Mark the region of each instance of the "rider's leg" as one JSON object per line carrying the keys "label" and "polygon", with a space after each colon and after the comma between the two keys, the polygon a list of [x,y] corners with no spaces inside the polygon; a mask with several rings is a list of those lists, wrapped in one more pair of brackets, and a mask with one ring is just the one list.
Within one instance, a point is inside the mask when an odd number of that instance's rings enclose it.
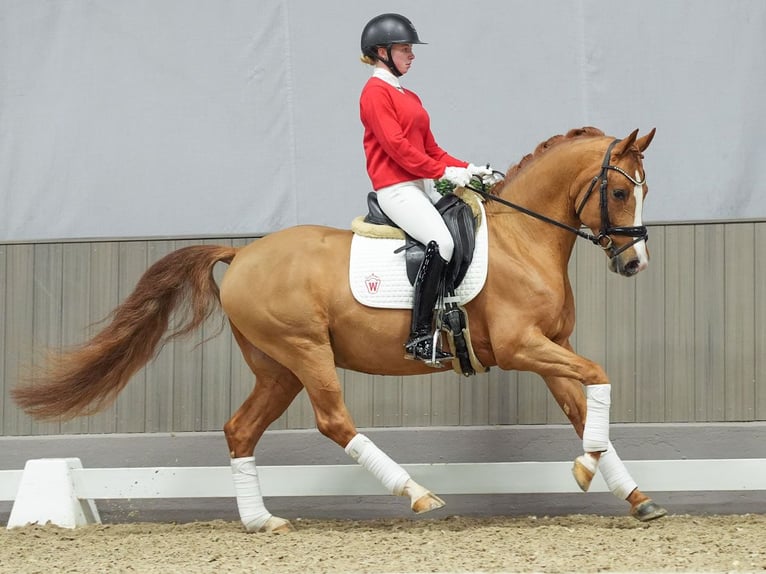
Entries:
{"label": "rider's leg", "polygon": [[434,347],[432,322],[435,303],[443,288],[443,277],[446,267],[452,256],[454,249],[453,239],[441,216],[434,207],[421,181],[399,184],[378,190],[378,201],[382,210],[408,234],[428,247],[415,282],[412,321],[410,337],[406,344],[407,358],[419,359],[438,365],[440,361],[453,359],[450,354]]}

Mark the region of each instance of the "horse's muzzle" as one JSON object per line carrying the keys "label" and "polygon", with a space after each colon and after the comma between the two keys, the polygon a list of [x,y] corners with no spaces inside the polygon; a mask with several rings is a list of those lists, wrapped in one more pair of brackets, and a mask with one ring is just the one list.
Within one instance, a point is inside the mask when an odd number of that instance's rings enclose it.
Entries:
{"label": "horse's muzzle", "polygon": [[640,261],[639,257],[633,253],[630,254],[626,257],[623,256],[629,252],[624,252],[609,259],[609,267],[610,271],[617,273],[622,276],[627,277],[631,277],[648,267],[648,263]]}

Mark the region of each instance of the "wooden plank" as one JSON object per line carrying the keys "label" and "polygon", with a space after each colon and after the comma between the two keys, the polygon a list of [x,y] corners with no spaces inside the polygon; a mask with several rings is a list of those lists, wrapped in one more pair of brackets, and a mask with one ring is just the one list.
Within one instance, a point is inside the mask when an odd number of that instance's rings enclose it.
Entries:
{"label": "wooden plank", "polygon": [[[166,344],[155,358],[146,365],[145,375],[147,395],[145,420],[146,432],[169,432],[174,430],[172,426],[174,407],[174,389],[173,382],[175,366],[174,361],[174,354],[175,342],[171,341]],[[148,244],[147,259],[147,268],[160,259],[175,250],[175,243],[171,241],[153,241]]]}
{"label": "wooden plank", "polygon": [[[90,321],[89,310],[91,297],[89,280],[91,271],[90,251],[91,247],[89,243],[73,243],[63,245],[62,262],[61,343],[63,350],[81,344],[87,339],[86,332],[87,326]],[[78,417],[69,421],[61,422],[60,433],[65,434],[87,433],[89,425],[88,417]]]}
{"label": "wooden plank", "polygon": [[[132,378],[116,400],[117,428],[118,432],[142,432],[146,430],[145,424],[147,396],[146,391],[146,377],[145,370],[141,369]],[[124,301],[134,290],[138,281],[147,268],[147,258],[148,246],[146,241],[120,242],[119,251],[119,294],[120,302]]]}
{"label": "wooden plank", "polygon": [[[5,364],[4,377],[8,388],[15,386],[26,368],[32,363],[33,353],[34,289],[29,287],[34,284],[34,245],[9,245],[6,250],[6,299],[4,320],[5,334]],[[3,435],[32,435],[32,420],[20,410],[12,400],[3,402]]]}
{"label": "wooden plank", "polygon": [[303,429],[316,427],[316,421],[308,394],[303,390],[296,398],[288,408],[286,412],[286,429]]}
{"label": "wooden plank", "polygon": [[431,425],[437,426],[452,425],[459,425],[461,412],[461,377],[454,373],[448,374],[433,375],[431,405]]}
{"label": "wooden plank", "polygon": [[[202,354],[202,387],[201,430],[220,430],[231,415],[231,364],[230,360],[231,352],[231,340],[224,316],[219,307],[208,319],[202,327],[202,336],[205,343],[195,351]],[[214,276],[219,285],[227,267],[224,263],[218,263],[214,269]],[[204,245],[231,245],[230,241],[222,239],[204,241]]]}
{"label": "wooden plank", "polygon": [[402,426],[402,393],[403,377],[399,376],[376,376],[373,386],[373,426],[376,427]]}
{"label": "wooden plank", "polygon": [[357,427],[369,427],[373,426],[374,415],[373,414],[373,384],[374,376],[368,374],[358,373],[351,371],[343,371],[344,387],[344,399]]}
{"label": "wooden plank", "polygon": [[548,410],[549,392],[543,379],[535,373],[527,372],[518,372],[517,396],[518,404],[518,424],[546,424],[548,417]]}
{"label": "wooden plank", "polygon": [[[603,365],[612,385],[611,422],[634,422],[636,417],[635,409],[636,387],[636,315],[635,308],[637,278],[626,278],[613,273],[607,273],[606,282],[607,287],[605,304],[606,310],[605,353],[606,359]],[[641,273],[656,272],[651,262],[649,268]]]}
{"label": "wooden plank", "polygon": [[666,227],[665,234],[665,328],[666,343],[664,371],[667,383],[665,397],[665,421],[670,422],[682,422],[694,420],[695,410],[695,384],[694,371],[687,366],[695,364],[694,329],[695,325],[694,280],[694,228],[689,226]]}
{"label": "wooden plank", "polygon": [[490,425],[513,424],[518,424],[518,373],[514,371],[506,371],[494,366],[485,376],[488,380],[489,408],[488,416]]}
{"label": "wooden plank", "polygon": [[[175,341],[172,349],[173,357],[173,430],[178,431],[195,431],[201,429],[202,391],[202,354],[198,346],[203,340],[201,330],[197,330],[186,337]],[[176,250],[185,247],[199,244],[198,240],[176,240],[173,245]]]}
{"label": "wooden plank", "polygon": [[664,371],[666,342],[664,333],[665,315],[665,243],[664,228],[653,228],[650,247],[652,260],[651,267],[636,277],[636,402],[635,410],[637,422],[664,422],[665,414],[665,380]]}
{"label": "wooden plank", "polygon": [[723,327],[725,320],[725,265],[725,225],[721,224],[705,225],[694,225],[695,241],[694,257],[695,261],[694,278],[694,339],[695,353],[694,362],[686,367],[694,372],[695,384],[695,421],[724,421],[725,387],[725,335]]}
{"label": "wooden plank", "polygon": [[754,413],[755,388],[754,383],[755,374],[754,337],[755,332],[753,295],[754,285],[754,226],[748,222],[734,225],[727,225],[725,233],[725,261],[724,270],[725,308],[724,337],[725,359],[725,419],[733,421],[752,420]]}
{"label": "wooden plank", "polygon": [[[84,339],[88,339],[94,336],[109,323],[109,315],[119,302],[119,242],[97,242],[90,245],[90,270],[88,281],[90,297],[89,306],[89,318]],[[117,432],[117,408],[115,402],[101,412],[88,417],[88,433],[104,433]]]}
{"label": "wooden plank", "polygon": [[430,426],[431,422],[432,375],[420,375],[418,376],[402,377],[402,426],[406,427],[425,426]]}
{"label": "wooden plank", "polygon": [[[57,356],[61,351],[62,267],[62,246],[58,244],[36,244],[34,248],[34,281],[32,285],[33,293],[33,360],[37,366],[42,366],[49,352]],[[60,423],[56,421],[32,421],[32,433],[37,435],[58,434],[60,430]]]}
{"label": "wooden plank", "polygon": [[445,376],[458,378],[460,388],[460,424],[465,425],[484,425],[489,424],[489,385],[487,377],[475,377],[467,378],[454,372]]}
{"label": "wooden plank", "polygon": [[[11,386],[9,378],[6,374],[6,330],[9,324],[6,309],[8,274],[6,263],[8,246],[0,244],[0,315],[3,319],[0,329],[0,397],[3,405],[11,404],[10,391]],[[0,408],[0,432],[5,428],[5,419],[4,408]]]}
{"label": "wooden plank", "polygon": [[754,419],[759,420],[766,420],[766,269],[763,263],[766,259],[766,222],[755,224],[754,256],[755,266],[755,287],[754,300],[755,310],[754,314],[755,336],[754,340],[755,350],[755,398]]}
{"label": "wooden plank", "polygon": [[607,293],[606,288],[607,262],[602,250],[587,243],[580,243],[578,253],[576,268],[572,281],[576,288],[575,304],[576,310],[576,327],[578,334],[576,352],[580,355],[598,363],[604,366],[606,359],[606,337]]}

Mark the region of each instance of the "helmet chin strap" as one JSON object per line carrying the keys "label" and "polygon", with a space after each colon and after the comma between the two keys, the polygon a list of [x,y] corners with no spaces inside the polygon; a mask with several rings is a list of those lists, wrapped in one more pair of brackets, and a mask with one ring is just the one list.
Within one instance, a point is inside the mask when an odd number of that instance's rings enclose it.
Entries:
{"label": "helmet chin strap", "polygon": [[380,58],[379,59],[388,67],[395,77],[401,77],[402,73],[398,70],[393,62],[392,51],[392,44],[386,47],[387,56],[388,56],[387,60]]}

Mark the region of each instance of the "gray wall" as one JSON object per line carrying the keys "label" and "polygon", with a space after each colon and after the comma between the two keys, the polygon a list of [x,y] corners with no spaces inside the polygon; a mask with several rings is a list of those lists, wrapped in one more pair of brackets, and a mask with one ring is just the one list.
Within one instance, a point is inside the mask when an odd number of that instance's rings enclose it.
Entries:
{"label": "gray wall", "polygon": [[357,97],[371,70],[358,61],[360,32],[365,22],[378,13],[397,10],[410,16],[427,45],[416,47],[417,60],[403,82],[421,96],[431,114],[435,138],[455,156],[505,169],[551,135],[591,124],[614,136],[659,128],[645,163],[652,192],[644,220],[658,222],[766,217],[766,146],[766,70],[761,59],[766,49],[766,4],[761,0],[547,0],[419,0],[227,0],[99,0],[0,0],[0,242],[88,238],[257,236],[296,223],[317,223],[345,227],[362,208],[369,183],[364,168]]}
{"label": "gray wall", "polygon": [[[609,274],[603,253],[585,241],[578,242],[570,268],[576,294],[578,319],[574,341],[577,351],[605,365],[613,384],[612,422],[766,421],[766,272],[761,264],[766,256],[766,221],[650,226],[651,267],[633,280]],[[110,411],[65,423],[35,423],[20,412],[7,396],[21,369],[46,348],[80,343],[130,290],[152,261],[194,240],[0,244],[0,314],[4,319],[0,335],[0,385],[2,400],[0,427],[4,435],[135,432],[167,432],[218,430],[249,392],[253,381],[228,330],[198,348],[193,348],[218,328],[221,317],[212,320],[190,340],[169,344],[151,365],[137,374]],[[347,401],[358,427],[385,427],[561,423],[567,422],[536,375],[492,370],[487,374],[468,379],[452,373],[408,378],[371,376],[341,371]],[[312,410],[303,393],[272,429],[312,428]],[[207,243],[244,244],[248,239],[206,240]]]}

